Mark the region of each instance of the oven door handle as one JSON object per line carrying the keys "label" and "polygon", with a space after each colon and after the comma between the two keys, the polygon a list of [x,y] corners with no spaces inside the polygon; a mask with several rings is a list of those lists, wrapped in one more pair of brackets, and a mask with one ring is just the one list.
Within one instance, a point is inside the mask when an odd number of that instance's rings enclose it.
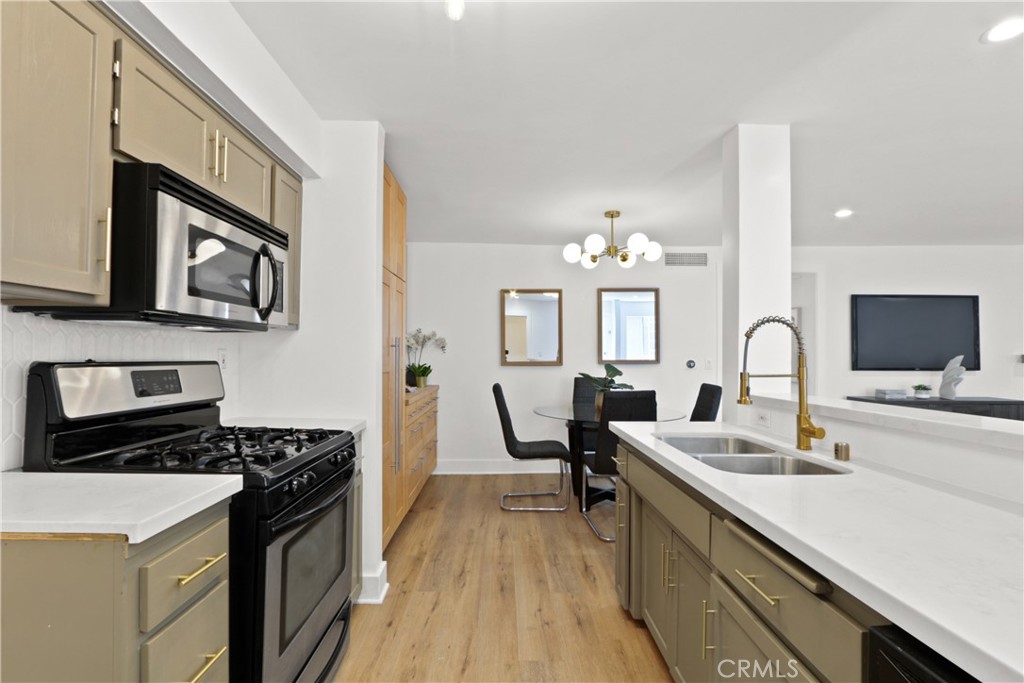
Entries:
{"label": "oven door handle", "polygon": [[346,483],[336,492],[332,494],[316,507],[281,521],[271,523],[269,531],[271,540],[288,531],[304,524],[325,513],[350,493],[354,483],[354,466],[350,464],[350,470],[347,475],[340,476],[348,476]]}

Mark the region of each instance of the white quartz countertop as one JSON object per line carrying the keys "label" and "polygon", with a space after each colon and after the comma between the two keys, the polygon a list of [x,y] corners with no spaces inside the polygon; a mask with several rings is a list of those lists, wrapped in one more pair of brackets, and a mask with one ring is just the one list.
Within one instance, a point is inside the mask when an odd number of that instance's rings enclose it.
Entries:
{"label": "white quartz countertop", "polygon": [[240,417],[222,417],[221,423],[225,425],[247,427],[281,427],[301,429],[319,429],[344,430],[358,434],[365,430],[367,422],[363,419],[349,418],[308,417],[310,416],[296,417],[265,416],[261,417],[242,416]]}
{"label": "white quartz countertop", "polygon": [[[810,454],[759,432],[721,423],[613,423],[612,430],[653,461],[798,558],[843,589],[979,679],[986,681],[1024,681],[1024,520],[1020,515],[902,479],[857,462],[837,463],[831,458],[830,445],[816,445]],[[771,445],[781,452],[821,460],[849,469],[849,474],[790,476],[735,474],[711,468],[654,437],[658,434],[736,434]]]}
{"label": "white quartz countertop", "polygon": [[97,472],[93,473],[68,473],[7,471],[0,473],[0,533],[89,534],[117,534],[127,536],[129,543],[140,543],[215,504],[229,498],[242,488],[242,475],[217,474],[213,475]]}

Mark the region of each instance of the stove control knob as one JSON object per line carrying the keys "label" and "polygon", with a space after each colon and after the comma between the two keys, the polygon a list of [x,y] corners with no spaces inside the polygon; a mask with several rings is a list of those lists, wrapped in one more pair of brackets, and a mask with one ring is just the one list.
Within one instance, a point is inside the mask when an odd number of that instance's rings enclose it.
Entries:
{"label": "stove control knob", "polygon": [[307,475],[301,475],[292,479],[286,486],[286,490],[293,495],[297,495],[309,488],[309,479]]}
{"label": "stove control knob", "polygon": [[343,462],[342,457],[340,453],[335,453],[329,456],[328,461],[332,466],[336,467],[340,467]]}

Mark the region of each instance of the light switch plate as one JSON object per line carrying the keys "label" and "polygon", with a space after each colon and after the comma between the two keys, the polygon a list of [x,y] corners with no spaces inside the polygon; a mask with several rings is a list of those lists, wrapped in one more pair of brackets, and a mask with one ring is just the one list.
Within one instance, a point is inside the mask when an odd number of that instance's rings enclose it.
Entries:
{"label": "light switch plate", "polygon": [[771,413],[766,411],[758,411],[755,416],[756,420],[756,425],[763,428],[767,429],[771,429]]}

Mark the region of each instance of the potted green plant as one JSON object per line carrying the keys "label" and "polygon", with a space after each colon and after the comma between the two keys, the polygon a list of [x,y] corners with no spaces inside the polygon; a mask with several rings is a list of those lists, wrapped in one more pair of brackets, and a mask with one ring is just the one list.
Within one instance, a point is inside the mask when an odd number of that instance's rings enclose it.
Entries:
{"label": "potted green plant", "polygon": [[924,384],[917,384],[913,386],[914,394],[915,398],[920,398],[925,399],[930,398],[930,392],[932,388],[930,385]]}
{"label": "potted green plant", "polygon": [[603,403],[604,393],[611,390],[620,389],[633,389],[633,385],[616,382],[616,377],[620,377],[623,373],[618,368],[611,364],[604,364],[605,373],[605,377],[596,377],[584,372],[577,373],[592,383],[596,390],[595,403],[597,414],[599,416]]}
{"label": "potted green plant", "polygon": [[448,346],[446,339],[438,336],[435,330],[425,334],[420,327],[413,332],[406,335],[407,368],[406,373],[406,384],[410,386],[425,387],[427,383],[427,379],[432,371],[432,367],[422,362],[423,351],[429,346],[436,346],[445,354]]}

